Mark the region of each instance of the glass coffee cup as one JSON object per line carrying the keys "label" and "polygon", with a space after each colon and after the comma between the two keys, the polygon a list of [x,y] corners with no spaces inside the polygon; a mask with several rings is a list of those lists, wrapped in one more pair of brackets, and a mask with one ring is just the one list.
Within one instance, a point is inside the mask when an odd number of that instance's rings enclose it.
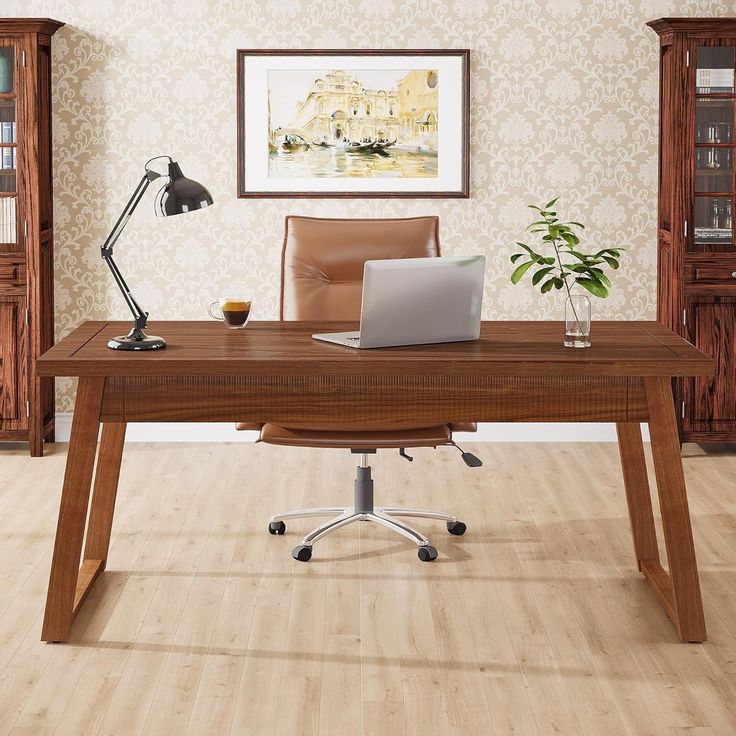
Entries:
{"label": "glass coffee cup", "polygon": [[[249,321],[252,310],[252,300],[243,297],[228,296],[211,303],[208,308],[209,315],[216,320],[223,321],[229,329],[241,329],[245,327]],[[215,311],[219,310],[219,314]]]}

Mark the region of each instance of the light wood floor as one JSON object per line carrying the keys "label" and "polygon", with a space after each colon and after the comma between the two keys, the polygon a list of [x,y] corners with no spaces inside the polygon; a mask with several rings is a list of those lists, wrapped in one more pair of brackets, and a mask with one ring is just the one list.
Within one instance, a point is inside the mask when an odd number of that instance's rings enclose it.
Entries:
{"label": "light wood floor", "polygon": [[346,453],[243,445],[130,445],[126,449],[109,565],[78,617],[67,645],[42,645],[39,636],[66,447],[58,444],[44,459],[29,459],[23,446],[0,449],[0,734],[242,735],[361,734],[366,736],[506,734],[735,734],[736,726],[736,452],[687,447],[685,462],[710,642],[684,646],[635,568],[615,445],[477,445],[472,448],[486,463],[480,470],[466,469],[453,449],[417,450],[412,465],[390,452],[378,453],[374,468],[379,503],[451,508],[470,526],[466,537],[449,537],[441,523],[420,523],[441,553],[435,564],[420,563],[411,544],[374,525],[353,525],[318,543],[311,563],[296,563],[289,553],[298,536],[315,523],[292,523],[285,538],[266,534],[266,518],[277,509],[350,502],[355,459]]}

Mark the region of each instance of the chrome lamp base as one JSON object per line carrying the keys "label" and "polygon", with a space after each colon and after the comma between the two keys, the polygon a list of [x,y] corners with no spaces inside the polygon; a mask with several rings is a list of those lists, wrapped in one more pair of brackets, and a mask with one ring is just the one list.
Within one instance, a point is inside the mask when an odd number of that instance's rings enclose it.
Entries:
{"label": "chrome lamp base", "polygon": [[134,328],[128,335],[115,337],[109,340],[107,344],[108,348],[116,350],[135,351],[141,351],[161,349],[166,348],[166,342],[162,337],[147,335],[140,329]]}

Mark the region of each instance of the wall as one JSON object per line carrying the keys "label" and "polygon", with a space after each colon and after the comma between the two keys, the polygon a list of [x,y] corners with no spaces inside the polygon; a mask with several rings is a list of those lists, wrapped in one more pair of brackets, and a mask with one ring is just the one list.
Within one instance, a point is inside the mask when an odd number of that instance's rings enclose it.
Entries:
{"label": "wall", "polygon": [[[61,337],[83,320],[127,317],[125,307],[99,257],[99,246],[140,177],[144,161],[155,154],[174,154],[187,174],[208,184],[217,206],[185,217],[154,220],[151,199],[132,218],[117,250],[120,265],[141,302],[155,318],[205,318],[205,305],[229,286],[239,285],[253,296],[258,318],[277,316],[278,267],[284,215],[385,216],[439,214],[445,254],[484,252],[488,258],[485,317],[500,319],[560,319],[561,299],[508,283],[510,247],[528,220],[526,205],[562,193],[560,207],[568,217],[585,221],[591,246],[621,245],[629,249],[609,300],[594,303],[595,317],[652,318],[655,313],[655,225],[657,110],[657,37],[643,23],[662,15],[736,15],[736,3],[585,0],[452,0],[354,0],[347,2],[197,0],[45,1],[3,0],[3,15],[52,17],[68,23],[53,39],[57,336]],[[236,199],[235,50],[240,47],[408,48],[465,47],[472,49],[472,197],[468,200],[289,201]],[[68,411],[74,402],[71,382],[59,382],[58,409]]]}

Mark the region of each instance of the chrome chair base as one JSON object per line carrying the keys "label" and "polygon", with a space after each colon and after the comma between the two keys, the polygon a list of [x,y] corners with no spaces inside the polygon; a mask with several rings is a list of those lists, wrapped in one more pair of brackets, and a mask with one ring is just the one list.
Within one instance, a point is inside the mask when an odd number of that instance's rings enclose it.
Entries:
{"label": "chrome chair base", "polygon": [[284,534],[286,530],[285,519],[327,516],[334,516],[307,534],[292,552],[294,558],[301,561],[308,561],[311,557],[312,546],[315,542],[340,528],[358,521],[367,521],[377,523],[397,533],[413,542],[417,545],[419,558],[423,561],[430,561],[436,559],[438,554],[427,538],[414,528],[394,518],[398,516],[434,519],[445,521],[449,532],[455,535],[462,535],[466,529],[466,525],[451,514],[422,509],[385,507],[373,507],[373,482],[370,475],[370,467],[365,464],[364,455],[355,482],[355,504],[351,507],[330,507],[289,511],[277,514],[271,517],[268,527],[270,534]]}

